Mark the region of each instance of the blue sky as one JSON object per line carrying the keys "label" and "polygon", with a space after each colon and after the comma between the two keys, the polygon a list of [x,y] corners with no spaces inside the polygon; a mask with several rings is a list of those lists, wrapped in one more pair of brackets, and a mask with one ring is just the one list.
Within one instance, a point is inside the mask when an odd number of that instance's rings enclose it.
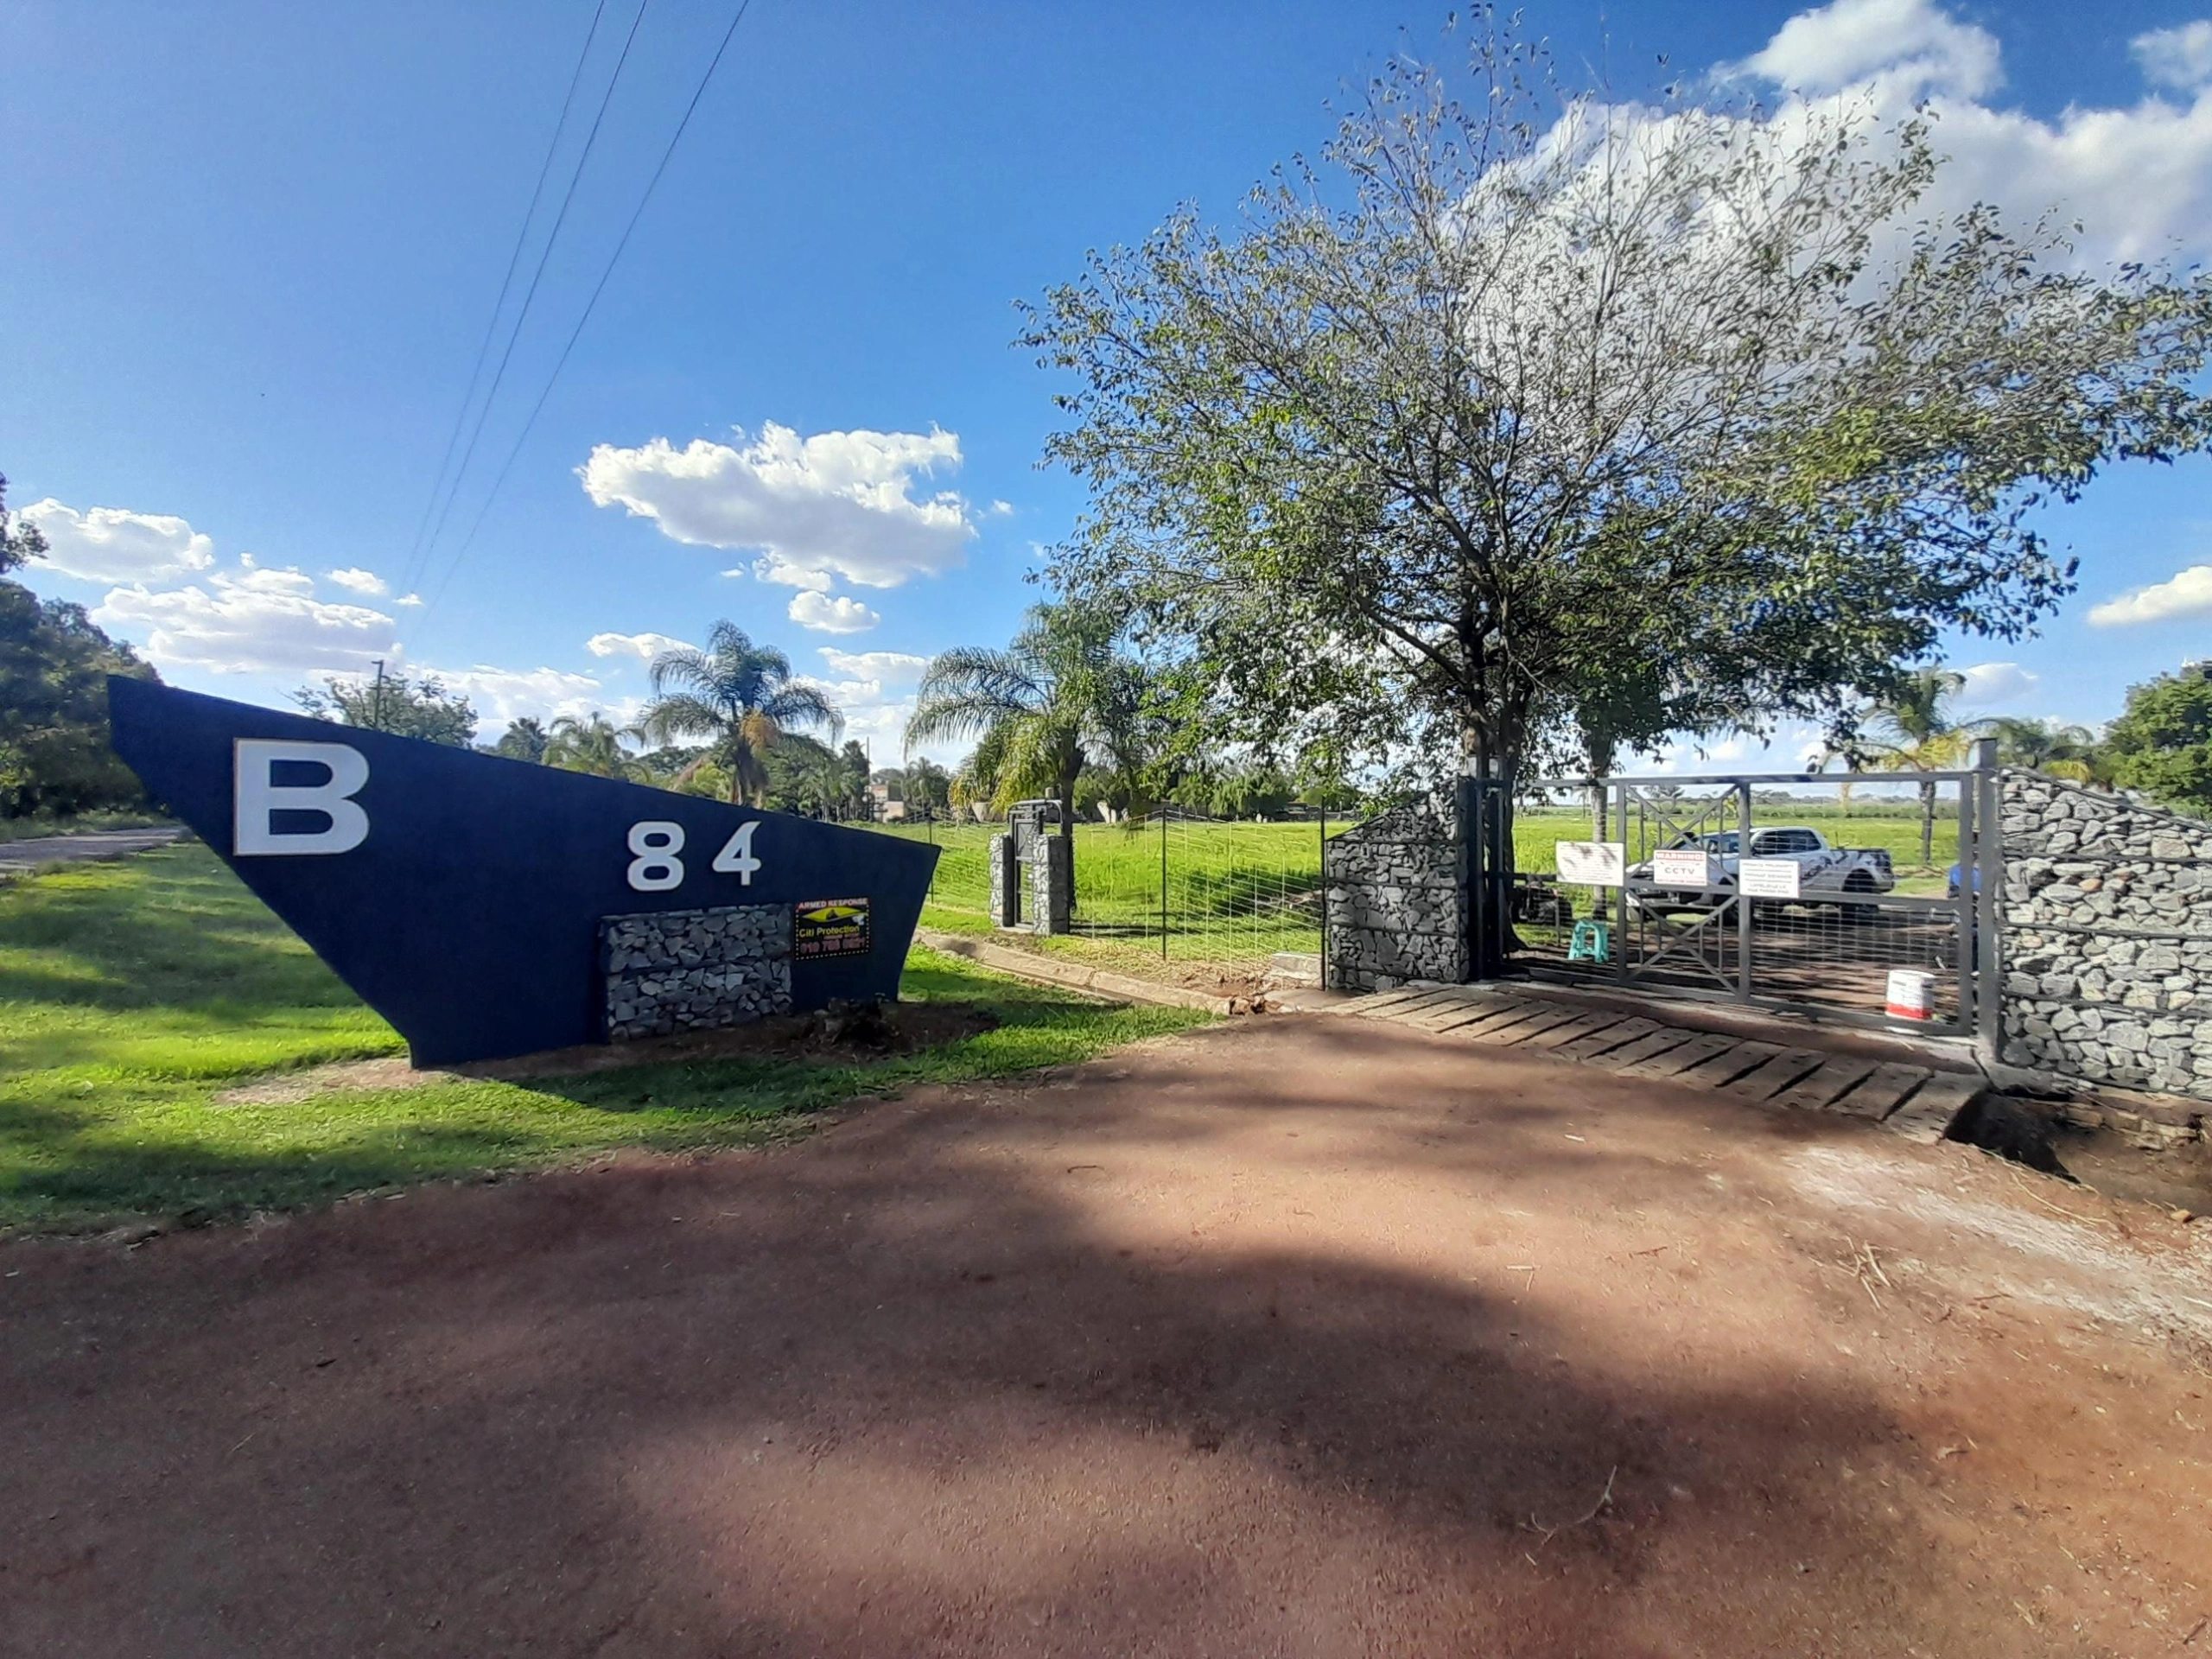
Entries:
{"label": "blue sky", "polygon": [[[1443,12],[1382,4],[861,5],[755,0],[627,251],[464,557],[463,539],[731,13],[722,0],[652,0],[443,536],[420,556],[416,530],[594,0],[329,6],[19,0],[0,10],[0,468],[56,548],[31,585],[85,603],[181,683],[269,702],[311,676],[396,652],[467,686],[493,737],[511,713],[634,709],[654,636],[692,640],[728,615],[837,690],[880,760],[891,753],[919,659],[951,643],[1002,641],[1036,594],[1022,577],[1081,506],[1070,480],[1037,469],[1052,385],[1011,341],[1014,302],[1077,273],[1085,248],[1139,238],[1179,200],[1224,214],[1271,163],[1328,137],[1327,100],[1407,44],[1429,51]],[[1942,5],[1932,0],[1845,0],[1826,6],[1614,3],[1538,11],[1564,60],[1604,70],[1619,97],[1649,93],[1663,73],[1732,73],[1780,98],[1871,87],[1878,102],[1935,101],[1955,189],[2026,213],[2056,200],[2088,221],[2090,256],[2212,245],[2212,23],[2194,3]],[[1977,710],[2108,719],[2128,683],[2212,647],[2212,461],[2117,471],[2047,529],[2082,558],[2082,594],[2031,643],[1961,642]],[[550,187],[556,200],[636,5],[609,0]]]}

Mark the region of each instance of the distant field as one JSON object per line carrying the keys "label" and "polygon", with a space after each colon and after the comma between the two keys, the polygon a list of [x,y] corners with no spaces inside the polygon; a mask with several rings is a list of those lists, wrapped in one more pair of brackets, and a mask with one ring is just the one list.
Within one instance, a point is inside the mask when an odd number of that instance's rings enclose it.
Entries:
{"label": "distant field", "polygon": [[[1917,809],[1910,806],[1855,807],[1847,814],[1834,807],[1760,804],[1755,810],[1754,825],[1798,825],[1818,830],[1837,846],[1888,850],[1903,893],[1942,893],[1949,866],[1958,858],[1958,820],[1942,803],[1935,824],[1930,862],[1921,861],[1921,822]],[[1553,848],[1558,841],[1591,838],[1591,814],[1585,809],[1516,812],[1515,837],[1517,868],[1532,873],[1548,874],[1556,869]],[[1734,829],[1733,810],[1702,827],[1707,830]],[[1631,860],[1648,855],[1654,847],[1643,843],[1629,849]]]}

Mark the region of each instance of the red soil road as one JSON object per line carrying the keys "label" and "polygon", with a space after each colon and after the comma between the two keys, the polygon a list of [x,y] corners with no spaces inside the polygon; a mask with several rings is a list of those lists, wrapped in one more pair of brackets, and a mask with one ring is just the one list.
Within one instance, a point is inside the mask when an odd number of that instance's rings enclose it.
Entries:
{"label": "red soil road", "polygon": [[1260,1018],[1154,1045],[1026,1086],[934,1092],[861,1111],[796,1147],[419,1192],[266,1224],[120,1243],[25,1240],[0,1254],[0,1650],[10,1655],[2149,1655],[2211,1649],[2212,1537],[2212,1237],[1950,1146],[1923,1149],[1852,1122],[1784,1114],[1356,1020]]}

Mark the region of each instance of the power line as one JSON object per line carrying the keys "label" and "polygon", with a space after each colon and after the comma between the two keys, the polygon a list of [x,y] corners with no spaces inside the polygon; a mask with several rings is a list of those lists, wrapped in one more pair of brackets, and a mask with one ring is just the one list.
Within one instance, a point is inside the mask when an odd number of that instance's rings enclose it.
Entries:
{"label": "power line", "polygon": [[426,567],[434,554],[508,367],[516,344],[574,200],[581,179],[651,1],[641,0],[570,176],[561,204],[510,331],[495,372],[425,548]]}
{"label": "power line", "polygon": [[467,531],[428,604],[415,618],[418,627],[435,608],[476,537],[616,267],[753,0],[741,0],[585,305]]}
{"label": "power line", "polygon": [[519,225],[493,308],[479,345],[462,402],[457,411],[404,566],[399,592],[410,591],[416,576],[429,526],[474,401],[500,316],[508,298],[530,228],[536,217],[562,134],[565,130],[575,94],[607,2],[599,0],[567,87],[557,119],[541,163],[523,221]]}

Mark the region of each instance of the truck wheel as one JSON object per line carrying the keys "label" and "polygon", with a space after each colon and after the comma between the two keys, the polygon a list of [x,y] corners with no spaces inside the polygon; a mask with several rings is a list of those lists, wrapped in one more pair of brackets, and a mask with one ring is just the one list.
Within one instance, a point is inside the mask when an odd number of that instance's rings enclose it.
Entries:
{"label": "truck wheel", "polygon": [[[1872,923],[1879,916],[1879,906],[1870,903],[1847,903],[1842,906],[1845,920],[1861,925]],[[1872,878],[1862,873],[1855,873],[1846,879],[1843,891],[1847,894],[1871,895],[1875,892]]]}

